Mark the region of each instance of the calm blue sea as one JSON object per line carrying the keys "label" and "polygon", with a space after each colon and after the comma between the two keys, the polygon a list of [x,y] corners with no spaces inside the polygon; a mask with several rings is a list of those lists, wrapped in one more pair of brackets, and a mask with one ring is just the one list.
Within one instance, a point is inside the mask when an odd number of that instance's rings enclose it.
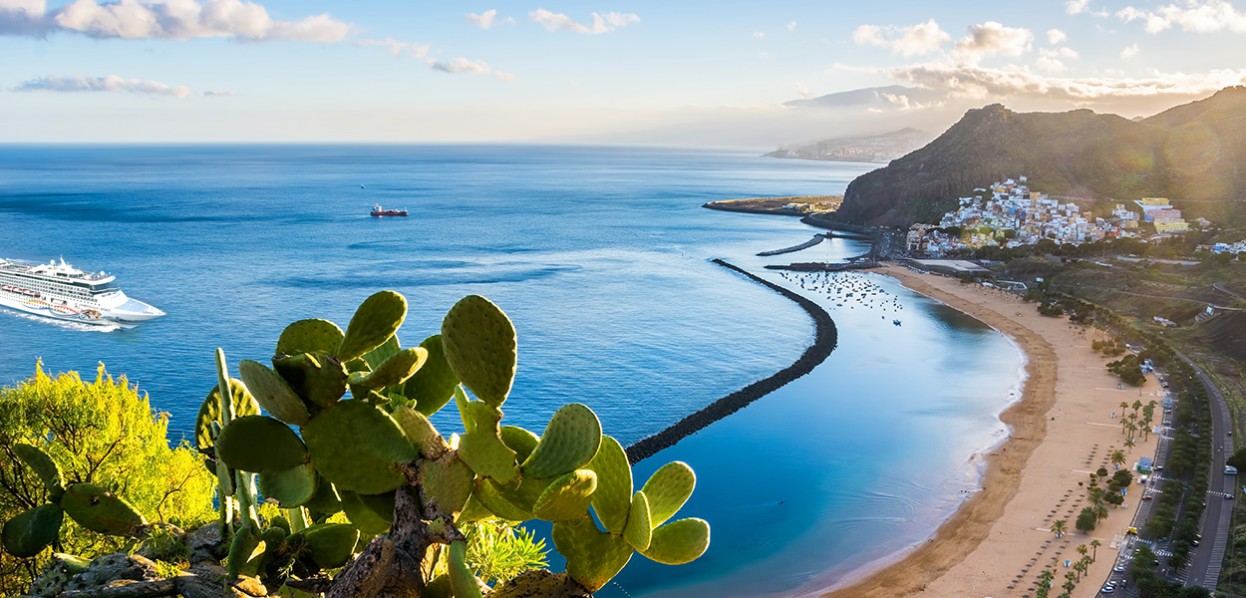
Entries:
{"label": "calm blue sea", "polygon": [[[698,207],[706,201],[743,196],[838,193],[869,165],[764,159],[749,153],[690,150],[538,146],[0,146],[0,256],[39,261],[62,257],[83,269],[113,272],[127,293],[170,314],[131,330],[98,331],[0,311],[0,385],[21,381],[41,358],[49,370],[93,372],[99,361],[149,394],[155,407],[170,414],[174,435],[187,434],[199,404],[213,384],[212,350],[222,346],[230,360],[266,359],[286,322],[323,316],[345,325],[358,302],[378,289],[396,289],[407,296],[412,307],[400,338],[410,345],[437,331],[442,314],[461,296],[475,292],[491,298],[511,315],[520,334],[520,368],[507,419],[539,431],[554,408],[570,400],[596,409],[608,433],[629,445],[713,400],[792,363],[812,338],[809,318],[789,301],[707,261],[720,256],[807,294],[831,310],[839,328],[839,350],[813,373],[636,467],[639,480],[667,460],[685,459],[699,472],[699,488],[683,513],[711,520],[714,537],[709,553],[692,565],[672,569],[636,558],[603,596],[787,596],[833,584],[923,539],[975,488],[979,471],[974,454],[1003,437],[996,415],[1015,395],[1022,358],[1004,336],[874,274],[783,276],[761,270],[765,263],[838,259],[864,251],[857,242],[836,240],[796,254],[758,259],[756,252],[798,244],[815,232],[794,219],[715,212]],[[366,214],[373,203],[411,210],[407,219],[373,219]],[[441,426],[458,425],[453,413],[442,413]]]}

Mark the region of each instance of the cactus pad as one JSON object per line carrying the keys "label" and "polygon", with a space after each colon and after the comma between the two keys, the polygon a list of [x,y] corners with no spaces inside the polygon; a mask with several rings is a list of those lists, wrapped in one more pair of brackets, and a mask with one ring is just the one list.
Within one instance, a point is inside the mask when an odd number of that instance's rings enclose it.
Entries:
{"label": "cactus pad", "polygon": [[632,497],[630,511],[625,530],[623,534],[625,540],[636,549],[642,551],[648,549],[650,545],[653,531],[651,521],[649,504],[646,496],[643,491],[639,491]]}
{"label": "cactus pad", "polygon": [[345,393],[348,374],[340,359],[332,355],[324,353],[304,354],[273,358],[274,368],[298,395],[312,405],[326,408],[335,405]]}
{"label": "cactus pad", "polygon": [[247,388],[265,411],[274,417],[288,424],[302,426],[309,420],[309,413],[303,401],[279,374],[260,363],[249,360],[244,360],[239,363],[239,372]]}
{"label": "cactus pad", "polygon": [[600,531],[590,517],[577,522],[558,522],[553,525],[552,535],[558,552],[567,558],[567,572],[573,579],[591,592],[595,592],[604,586],[625,567],[632,557],[633,549],[619,536]]}
{"label": "cactus pad", "polygon": [[406,317],[407,309],[407,300],[401,295],[392,291],[381,291],[367,298],[356,311],[347,328],[344,337],[335,354],[345,362],[362,356],[383,344],[394,335]]}
{"label": "cactus pad", "polygon": [[482,594],[477,580],[466,564],[466,543],[460,539],[451,543],[448,552],[448,566],[450,582],[455,598],[481,598]]}
{"label": "cactus pad", "polygon": [[650,508],[653,527],[660,526],[676,513],[683,506],[694,490],[696,481],[695,473],[686,463],[675,461],[662,466],[651,476],[642,489],[648,499]]}
{"label": "cactus pad", "polygon": [[593,471],[586,469],[579,469],[556,479],[546,487],[535,502],[533,512],[538,518],[549,521],[569,521],[583,518],[586,514],[594,492],[597,488],[597,476]]}
{"label": "cactus pad", "polygon": [[540,478],[551,478],[563,475],[581,467],[591,461],[597,453],[602,440],[601,425],[596,415],[586,405],[571,403],[560,408],[551,419],[532,454],[523,462],[522,469],[525,476]]}
{"label": "cactus pad", "polygon": [[378,365],[369,373],[356,372],[350,375],[348,382],[352,385],[357,385],[375,389],[379,389],[404,382],[422,366],[427,356],[427,351],[422,348],[407,348],[399,351]]}
{"label": "cactus pad", "polygon": [[609,436],[604,436],[599,451],[588,467],[597,474],[598,487],[592,498],[592,505],[603,526],[612,533],[620,534],[624,532],[632,502],[633,484],[632,470],[624,449],[617,440]]}
{"label": "cactus pad", "polygon": [[394,492],[377,495],[362,495],[350,492],[342,492],[342,504],[349,521],[365,535],[372,536],[387,533],[392,525],[394,514],[395,496]]}
{"label": "cactus pad", "polygon": [[397,488],[405,479],[400,468],[418,457],[418,452],[392,417],[366,402],[351,399],[318,414],[303,428],[304,437],[312,455],[312,462],[320,474],[335,485],[338,490],[348,490],[366,494],[380,494]]}
{"label": "cactus pad", "polygon": [[421,413],[410,407],[402,406],[393,411],[392,416],[397,422],[408,439],[425,458],[436,459],[449,450],[449,447],[431,422]]}
{"label": "cactus pad", "polygon": [[87,483],[77,483],[69,486],[61,500],[60,506],[72,519],[87,529],[101,533],[115,535],[133,535],[139,527],[146,524],[146,519],[127,502],[101,486]]}
{"label": "cactus pad", "polygon": [[303,544],[303,552],[319,569],[332,569],[344,566],[350,560],[360,536],[360,531],[348,524],[317,524],[293,535],[290,539],[292,544],[299,542]]}
{"label": "cactus pad", "polygon": [[648,548],[640,551],[645,557],[660,563],[670,565],[682,565],[697,559],[707,550],[710,540],[710,526],[705,520],[696,518],[686,518],[664,525],[653,530],[652,539]]}
{"label": "cactus pad", "polygon": [[479,475],[489,477],[502,484],[508,483],[518,475],[515,452],[506,446],[501,439],[499,425],[502,413],[492,406],[482,401],[469,401],[459,390],[456,394],[456,401],[464,422],[465,432],[460,441],[458,452],[460,458]]}
{"label": "cactus pad", "polygon": [[294,508],[305,504],[315,496],[317,489],[317,474],[310,464],[303,464],[290,469],[273,472],[260,472],[259,477],[259,492],[265,498],[275,500],[281,508]]}
{"label": "cactus pad", "polygon": [[480,400],[500,408],[510,391],[515,374],[517,359],[515,330],[510,320],[500,308],[485,298],[475,295],[471,295],[462,299],[453,306],[443,320],[441,334],[447,362],[458,377]]}
{"label": "cactus pad", "polygon": [[319,513],[330,514],[339,512],[343,510],[341,496],[333,485],[317,473],[316,491],[312,498],[303,505],[307,510]]}
{"label": "cactus pad", "polygon": [[237,418],[222,429],[216,445],[217,455],[230,468],[251,472],[279,472],[307,463],[309,459],[307,447],[287,425],[271,417],[256,415]]}
{"label": "cactus pad", "polygon": [[454,522],[460,524],[478,521],[496,516],[477,499],[473,493]]}
{"label": "cactus pad", "polygon": [[330,353],[335,352],[340,345],[344,335],[341,329],[333,322],[321,319],[306,319],[294,322],[287,326],[280,335],[275,351],[275,355],[294,355],[305,353],[325,352]]}
{"label": "cactus pad", "polygon": [[511,492],[506,492],[491,480],[481,478],[477,480],[477,486],[471,497],[499,518],[510,521],[524,521],[534,517],[530,508],[526,508],[520,505],[521,500]]}
{"label": "cactus pad", "polygon": [[425,492],[425,498],[433,503],[445,514],[452,515],[462,511],[473,491],[475,475],[471,469],[455,455],[447,454],[443,458],[435,460],[425,460],[420,467],[420,480]]}
{"label": "cactus pad", "polygon": [[433,335],[423,341],[420,345],[428,354],[424,365],[405,383],[403,393],[408,398],[415,401],[417,410],[430,417],[442,408],[452,398],[455,387],[459,384],[459,379],[446,360],[444,348],[441,335]]}
{"label": "cactus pad", "polygon": [[510,449],[516,452],[516,458],[521,462],[528,458],[539,442],[539,438],[536,434],[518,426],[511,426],[502,426],[500,430],[501,439]]}
{"label": "cactus pad", "polygon": [[13,450],[21,460],[37,474],[47,490],[51,492],[59,488],[63,488],[63,475],[58,465],[41,449],[33,445],[18,443],[12,446]]}
{"label": "cactus pad", "polygon": [[34,557],[57,540],[63,519],[63,510],[55,504],[46,504],[22,512],[5,523],[0,534],[0,543],[10,555],[20,558]]}
{"label": "cactus pad", "polygon": [[[214,445],[211,429],[212,422],[224,425],[220,410],[219,386],[214,385],[202,404],[198,413],[196,424],[196,447],[201,452],[210,450]],[[231,391],[234,417],[259,414],[259,407],[244,383],[237,379],[230,379],[229,383]]]}
{"label": "cactus pad", "polygon": [[369,366],[366,370],[361,370],[351,369],[348,363],[348,368],[352,373],[356,371],[371,371],[376,369],[383,363],[401,350],[401,343],[396,335],[391,337],[379,346],[362,356],[363,361]]}

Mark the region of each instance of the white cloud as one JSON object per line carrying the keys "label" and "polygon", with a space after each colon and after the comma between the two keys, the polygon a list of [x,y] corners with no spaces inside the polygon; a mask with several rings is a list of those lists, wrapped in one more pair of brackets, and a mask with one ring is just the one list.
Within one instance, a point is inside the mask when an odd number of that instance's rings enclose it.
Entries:
{"label": "white cloud", "polygon": [[429,58],[426,62],[432,70],[450,74],[461,74],[459,73],[482,75],[487,75],[493,73],[491,68],[486,62],[464,58],[457,58],[449,62],[444,62]]}
{"label": "white cloud", "polygon": [[1021,68],[990,69],[972,65],[916,64],[881,71],[896,81],[942,92],[954,98],[967,98],[976,100],[1021,97],[1048,100],[1063,100],[1079,103],[1101,100],[1171,96],[1187,97],[1207,94],[1231,85],[1240,85],[1246,82],[1246,69],[1230,70],[1216,70],[1204,73],[1168,73],[1154,72],[1143,78],[1064,78],[1037,74]]}
{"label": "white cloud", "polygon": [[1066,12],[1071,15],[1083,13],[1088,11],[1089,0],[1066,0],[1065,4]]}
{"label": "white cloud", "polygon": [[1068,40],[1068,35],[1062,30],[1052,28],[1045,33],[1049,44],[1056,45]]}
{"label": "white cloud", "polygon": [[41,35],[51,32],[77,33],[96,38],[145,39],[184,39],[218,37],[257,41],[262,40],[293,40],[319,42],[340,42],[354,30],[352,25],[334,19],[326,13],[294,21],[273,19],[262,5],[245,0],[119,0],[115,2],[100,2],[96,0],[75,0],[49,12],[43,0],[0,0],[0,35]]}
{"label": "white cloud", "polygon": [[790,21],[787,25],[786,27],[788,31],[794,31],[797,27],[797,22],[795,21]]}
{"label": "white cloud", "polygon": [[555,13],[543,8],[539,8],[529,13],[529,20],[545,27],[550,31],[565,30],[583,34],[602,34],[621,28],[640,21],[639,16],[633,13],[610,12],[605,14],[592,12],[593,25],[585,25],[577,22],[567,15],[562,13]]}
{"label": "white cloud", "polygon": [[1044,48],[1039,51],[1040,56],[1035,62],[1035,66],[1041,70],[1054,73],[1063,71],[1067,69],[1065,62],[1067,60],[1075,60],[1079,58],[1078,53],[1070,48],[1064,47],[1058,48]]}
{"label": "white cloud", "polygon": [[907,27],[861,25],[854,31],[853,38],[854,42],[860,45],[871,45],[890,49],[893,53],[905,56],[913,56],[929,54],[939,50],[941,46],[952,39],[940,27],[933,18],[926,22]]}
{"label": "white cloud", "polygon": [[469,12],[466,16],[467,20],[481,28],[487,30],[499,25],[508,24],[514,24],[515,20],[509,17],[497,19],[497,9],[491,9],[479,14]]}
{"label": "white cloud", "polygon": [[812,91],[808,87],[803,84],[798,83],[794,85],[795,92],[802,98],[807,99],[813,97]]}
{"label": "white cloud", "polygon": [[238,95],[236,92],[229,90],[207,90],[203,92],[203,97],[207,98],[226,97],[232,97]]}
{"label": "white cloud", "polygon": [[1139,54],[1140,48],[1137,44],[1133,44],[1128,46],[1121,50],[1120,55],[1121,58],[1127,60],[1132,58]]}
{"label": "white cloud", "polygon": [[510,83],[516,81],[516,76],[512,73],[500,71],[494,71],[494,76],[498,79],[504,82]]}
{"label": "white cloud", "polygon": [[1128,6],[1118,11],[1115,15],[1126,22],[1143,21],[1145,30],[1149,33],[1158,33],[1174,27],[1180,27],[1183,31],[1199,33],[1226,31],[1237,33],[1246,33],[1246,12],[1240,12],[1226,0],[1184,0],[1181,5],[1173,4],[1163,5],[1151,10]]}
{"label": "white cloud", "polygon": [[123,78],[115,75],[99,77],[60,77],[56,76],[42,77],[26,81],[10,90],[16,92],[53,92],[64,93],[87,92],[105,92],[168,96],[182,99],[188,96],[190,92],[189,88],[184,86],[172,86],[156,81]]}
{"label": "white cloud", "polygon": [[753,39],[764,39],[765,35],[765,33],[761,31],[757,31],[752,34]]}
{"label": "white cloud", "polygon": [[356,42],[356,45],[362,47],[378,47],[383,49],[391,55],[397,58],[404,57],[419,59],[425,58],[431,49],[431,45],[411,42],[404,42],[389,37],[382,39],[363,39]]}
{"label": "white cloud", "polygon": [[1012,28],[993,21],[983,23],[969,27],[969,35],[956,42],[956,50],[959,57],[968,62],[976,62],[987,55],[1019,56],[1031,48],[1034,37],[1030,31],[1024,28]]}

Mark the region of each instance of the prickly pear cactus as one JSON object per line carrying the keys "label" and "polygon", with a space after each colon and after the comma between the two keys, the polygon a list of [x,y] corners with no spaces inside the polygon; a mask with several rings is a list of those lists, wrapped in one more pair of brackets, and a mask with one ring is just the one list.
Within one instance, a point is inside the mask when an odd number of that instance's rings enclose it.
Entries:
{"label": "prickly pear cactus", "polygon": [[0,535],[4,549],[12,555],[21,558],[34,557],[57,540],[63,517],[63,510],[55,504],[46,504],[25,511],[6,522]]}
{"label": "prickly pear cactus", "polygon": [[[541,435],[504,423],[503,405],[510,394],[516,371],[517,341],[513,324],[501,309],[483,297],[469,296],[453,305],[439,331],[415,348],[402,348],[397,332],[406,316],[406,298],[387,290],[365,299],[344,331],[328,320],[306,319],[287,326],[278,340],[272,368],[250,359],[239,362],[240,380],[229,380],[223,354],[218,351],[218,388],[228,388],[232,401],[222,403],[214,393],[202,410],[197,443],[215,462],[222,500],[222,522],[232,534],[229,574],[261,575],[280,586],[290,574],[306,577],[344,566],[333,594],[370,595],[360,580],[376,583],[389,574],[385,587],[396,592],[416,574],[422,596],[482,597],[484,587],[468,561],[465,538],[459,525],[492,519],[519,522],[536,519],[553,522],[554,545],[567,559],[567,573],[556,576],[581,596],[599,590],[638,553],[663,564],[687,563],[709,547],[709,525],[694,517],[670,522],[695,488],[695,474],[678,461],[660,468],[638,492],[623,445],[603,433],[600,421],[589,407],[574,402],[556,410]],[[142,524],[143,518],[114,497],[79,484],[68,486],[60,503],[32,510],[4,527],[5,549],[27,552],[42,550],[61,511],[83,524],[120,533]],[[463,424],[463,434],[443,435],[429,419],[453,398]],[[286,517],[264,528],[256,510],[262,497],[284,508]],[[33,452],[27,460],[50,487],[61,485],[59,474]],[[349,523],[316,523],[341,512]],[[423,563],[401,574],[383,570]]]}

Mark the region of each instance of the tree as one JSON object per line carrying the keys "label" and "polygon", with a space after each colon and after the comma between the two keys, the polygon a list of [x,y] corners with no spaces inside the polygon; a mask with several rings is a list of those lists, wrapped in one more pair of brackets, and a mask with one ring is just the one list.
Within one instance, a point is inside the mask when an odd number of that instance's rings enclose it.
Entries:
{"label": "tree", "polygon": [[[37,476],[18,459],[13,447],[21,443],[34,445],[48,454],[61,469],[66,482],[96,483],[124,498],[150,520],[167,522],[189,529],[214,517],[212,502],[215,479],[203,466],[201,458],[185,442],[171,449],[167,439],[168,414],[152,412],[148,399],[123,377],[114,380],[100,364],[94,383],[83,382],[76,372],[49,377],[38,363],[33,377],[11,388],[0,389],[0,520],[8,521],[20,512],[47,502],[48,492]],[[128,540],[89,531],[65,518],[55,550],[89,557],[120,550]],[[6,553],[0,555],[0,595],[25,594],[32,578],[49,559],[46,551],[30,559],[16,559]]]}
{"label": "tree", "polygon": [[1131,449],[1135,447],[1136,443],[1133,437],[1129,437],[1123,443],[1126,447]]}
{"label": "tree", "polygon": [[1077,530],[1087,533],[1094,530],[1099,520],[1097,511],[1091,507],[1085,507],[1079,514],[1075,522],[1075,526]]}
{"label": "tree", "polygon": [[1088,554],[1089,550],[1085,544],[1077,545],[1076,551],[1083,557],[1084,557]]}
{"label": "tree", "polygon": [[1101,541],[1097,539],[1092,539],[1089,545],[1092,550],[1092,562],[1097,559],[1097,548],[1101,545]]}
{"label": "tree", "polygon": [[1126,462],[1126,458],[1124,452],[1118,449],[1112,452],[1111,457],[1111,462],[1116,470],[1120,468],[1118,467]]}
{"label": "tree", "polygon": [[1050,529],[1055,535],[1057,539],[1061,538],[1065,534],[1067,530],[1067,523],[1065,519],[1061,519],[1056,521],[1051,525]]}

